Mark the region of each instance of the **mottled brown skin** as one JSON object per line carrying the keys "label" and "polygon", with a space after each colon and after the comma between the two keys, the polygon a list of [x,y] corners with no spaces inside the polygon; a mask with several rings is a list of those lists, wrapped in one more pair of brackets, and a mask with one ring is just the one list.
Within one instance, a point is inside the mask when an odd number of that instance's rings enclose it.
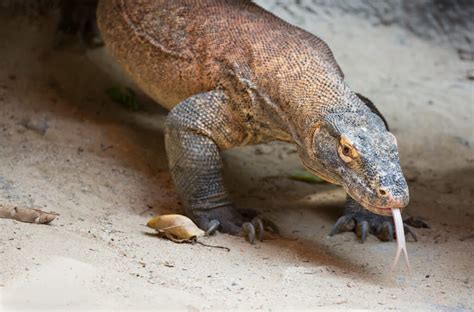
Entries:
{"label": "mottled brown skin", "polygon": [[333,233],[349,228],[356,222],[358,231],[373,232],[386,241],[393,238],[393,229],[388,217],[391,207],[404,208],[408,203],[408,188],[400,167],[395,137],[387,130],[383,120],[371,102],[353,92],[345,82],[342,72],[327,45],[314,35],[287,23],[249,1],[239,0],[177,1],[153,0],[100,0],[98,10],[98,24],[107,47],[126,71],[146,93],[163,106],[171,110],[166,124],[166,145],[171,173],[188,215],[203,229],[212,232],[218,228],[223,232],[247,236],[251,241],[262,232],[263,225],[260,219],[246,220],[233,206],[223,185],[220,152],[238,146],[263,143],[278,140],[295,143],[302,161],[307,168],[330,182],[342,185],[352,200],[348,201],[346,213],[337,223]]}

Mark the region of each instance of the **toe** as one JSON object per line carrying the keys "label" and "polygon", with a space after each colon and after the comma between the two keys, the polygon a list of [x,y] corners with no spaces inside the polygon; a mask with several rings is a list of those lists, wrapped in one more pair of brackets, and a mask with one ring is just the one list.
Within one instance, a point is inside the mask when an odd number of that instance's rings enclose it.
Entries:
{"label": "toe", "polygon": [[369,222],[364,220],[357,224],[356,229],[356,233],[357,237],[359,237],[361,243],[365,242],[366,239],[369,231]]}
{"label": "toe", "polygon": [[215,232],[219,229],[220,225],[220,224],[219,220],[215,219],[214,219],[210,221],[207,226],[207,231],[206,229],[205,235],[208,236],[215,234]]}
{"label": "toe", "polygon": [[331,231],[329,235],[332,236],[339,233],[347,231],[351,231],[353,230],[355,226],[355,222],[353,218],[353,215],[347,214],[349,215],[344,215],[339,218],[336,222]]}
{"label": "toe", "polygon": [[264,230],[264,226],[262,221],[260,218],[256,217],[252,219],[252,225],[254,226],[257,237],[257,238],[259,241],[263,241]]}
{"label": "toe", "polygon": [[252,223],[248,222],[246,222],[242,225],[241,234],[242,232],[242,236],[246,237],[246,238],[252,245],[253,243],[254,245],[256,236],[255,229]]}
{"label": "toe", "polygon": [[[390,217],[381,216],[365,211],[353,213],[348,213],[340,217],[336,222],[329,235],[332,236],[339,233],[347,231],[354,231],[362,244],[364,243],[369,233],[374,235],[382,241],[393,241],[395,238],[395,229],[393,221]],[[406,235],[410,234],[416,242],[418,240],[415,232],[410,226],[421,228],[430,228],[427,224],[419,218],[413,217],[404,220],[404,231]]]}
{"label": "toe", "polygon": [[237,236],[241,236],[242,228],[242,227],[239,223],[222,221],[221,224],[221,230],[224,234],[225,233]]}
{"label": "toe", "polygon": [[386,221],[382,223],[382,224],[379,228],[376,233],[376,236],[382,241],[392,241],[394,238],[394,231],[392,223]]}
{"label": "toe", "polygon": [[410,234],[413,238],[415,242],[419,241],[417,240],[417,236],[415,232],[408,226],[405,223],[404,226],[404,230],[406,234]]}
{"label": "toe", "polygon": [[[247,209],[240,209],[238,210],[241,215],[242,215],[243,219],[253,223],[256,230],[258,235],[260,235],[258,233],[262,233],[262,236],[265,230],[266,230],[275,234],[279,234],[279,231],[278,226],[276,226],[274,222],[262,217],[258,211],[253,209]],[[261,225],[257,224],[253,221],[258,219],[260,221],[256,221],[262,224]],[[261,227],[262,231],[259,230]]]}
{"label": "toe", "polygon": [[430,226],[426,223],[419,217],[414,217],[412,216],[404,220],[404,223],[415,228],[430,228]]}

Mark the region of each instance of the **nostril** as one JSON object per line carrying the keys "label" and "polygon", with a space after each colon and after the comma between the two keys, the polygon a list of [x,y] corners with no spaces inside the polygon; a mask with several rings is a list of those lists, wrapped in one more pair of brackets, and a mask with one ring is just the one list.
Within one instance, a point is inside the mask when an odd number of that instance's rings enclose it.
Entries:
{"label": "nostril", "polygon": [[382,188],[379,188],[378,191],[379,195],[383,197],[387,196],[388,192],[387,193],[386,189]]}

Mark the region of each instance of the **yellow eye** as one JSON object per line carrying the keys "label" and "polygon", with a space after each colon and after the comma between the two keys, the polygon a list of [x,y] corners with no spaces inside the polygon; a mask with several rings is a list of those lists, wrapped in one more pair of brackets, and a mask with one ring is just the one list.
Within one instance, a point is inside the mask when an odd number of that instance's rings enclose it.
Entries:
{"label": "yellow eye", "polygon": [[341,144],[338,149],[339,155],[342,160],[347,163],[351,162],[353,159],[353,155],[352,148],[346,145]]}
{"label": "yellow eye", "polygon": [[345,156],[350,157],[351,155],[351,149],[347,146],[343,146],[342,149],[342,154]]}
{"label": "yellow eye", "polygon": [[357,151],[351,146],[351,143],[349,139],[344,135],[343,136],[342,134],[340,143],[338,147],[338,153],[340,157],[344,162],[349,163],[353,161],[358,155]]}

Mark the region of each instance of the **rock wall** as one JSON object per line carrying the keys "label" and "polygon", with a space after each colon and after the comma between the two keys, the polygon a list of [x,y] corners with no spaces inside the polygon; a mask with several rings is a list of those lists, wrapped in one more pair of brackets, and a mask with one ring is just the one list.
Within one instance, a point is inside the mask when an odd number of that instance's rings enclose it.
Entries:
{"label": "rock wall", "polygon": [[[474,0],[287,0],[256,0],[254,1],[267,7],[280,8],[290,12],[294,10],[304,10],[311,14],[330,16],[336,14],[345,14],[356,15],[369,20],[376,25],[388,25],[397,24],[408,29],[419,36],[436,41],[449,43],[459,50],[467,51],[471,54],[474,53]],[[53,11],[59,7],[75,2],[81,4],[80,8],[96,4],[96,0],[0,0],[0,7],[10,8],[17,12],[38,13],[42,14]]]}
{"label": "rock wall", "polygon": [[280,7],[289,12],[296,9],[305,10],[309,13],[324,16],[329,16],[337,14],[343,14],[356,15],[369,20],[375,25],[390,25],[397,24],[408,29],[419,36],[432,40],[449,43],[459,50],[474,51],[474,1],[470,0],[354,0],[292,0],[288,1],[276,0],[255,1],[268,6]]}

